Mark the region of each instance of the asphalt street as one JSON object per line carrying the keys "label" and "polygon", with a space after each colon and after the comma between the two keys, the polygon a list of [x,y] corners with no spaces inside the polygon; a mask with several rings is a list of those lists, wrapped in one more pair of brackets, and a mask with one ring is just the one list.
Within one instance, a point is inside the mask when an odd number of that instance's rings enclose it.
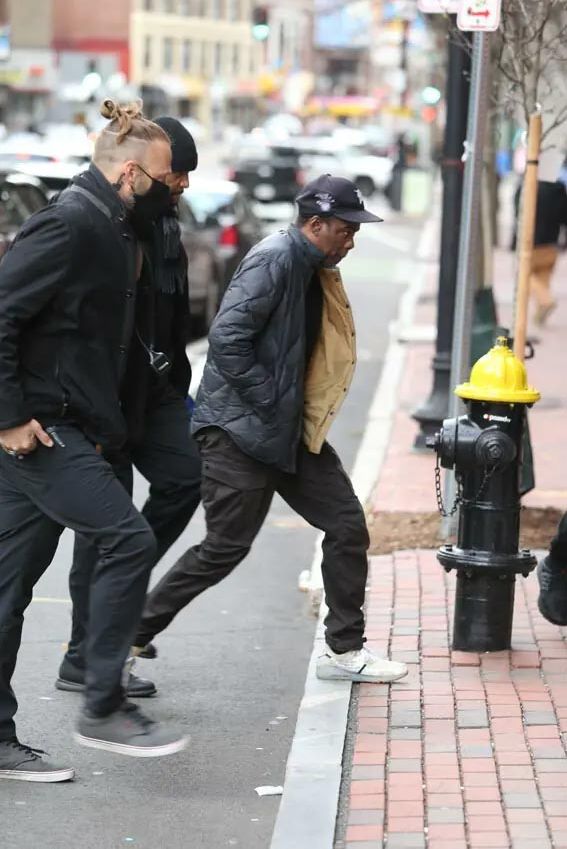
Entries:
{"label": "asphalt street", "polygon": [[[64,533],[55,561],[38,586],[27,616],[15,684],[20,703],[18,734],[24,743],[47,750],[54,760],[76,767],[76,780],[71,784],[46,785],[7,781],[0,784],[0,848],[7,849],[220,849],[224,847],[268,849],[280,797],[257,797],[256,786],[282,784],[316,622],[296,584],[300,571],[310,567],[316,533],[277,498],[252,553],[230,578],[195,601],[158,640],[159,660],[138,662],[137,673],[155,679],[160,694],[140,704],[152,718],[174,723],[192,736],[189,748],[180,755],[155,761],[126,758],[77,747],[71,736],[81,697],[53,689],[70,624],[67,578],[72,546],[72,535]],[[358,331],[359,363],[352,389],[329,438],[348,469],[352,467],[388,341],[387,325],[395,317],[400,296],[414,271],[413,256],[418,238],[417,225],[383,223],[362,229],[355,252],[342,265]],[[200,510],[186,533],[155,571],[154,580],[190,545],[202,537],[204,525]],[[144,500],[145,482],[137,481],[136,503]]]}

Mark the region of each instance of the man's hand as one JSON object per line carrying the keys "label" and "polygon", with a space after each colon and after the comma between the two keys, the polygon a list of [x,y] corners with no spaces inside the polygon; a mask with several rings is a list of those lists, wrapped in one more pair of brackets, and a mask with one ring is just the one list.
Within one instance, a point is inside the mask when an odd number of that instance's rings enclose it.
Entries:
{"label": "man's hand", "polygon": [[37,420],[33,419],[27,423],[7,430],[0,431],[0,447],[9,454],[20,455],[24,455],[32,453],[37,447],[37,441],[49,448],[53,447],[53,442],[49,435],[45,432],[40,424]]}

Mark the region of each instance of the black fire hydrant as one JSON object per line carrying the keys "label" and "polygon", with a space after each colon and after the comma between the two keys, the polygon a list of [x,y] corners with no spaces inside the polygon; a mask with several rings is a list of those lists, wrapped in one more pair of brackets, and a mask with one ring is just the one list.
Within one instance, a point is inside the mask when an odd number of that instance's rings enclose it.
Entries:
{"label": "black fire hydrant", "polygon": [[527,577],[537,563],[530,550],[519,550],[520,514],[520,476],[523,436],[528,408],[540,398],[540,394],[527,384],[525,367],[514,355],[506,337],[499,337],[494,347],[476,363],[471,372],[470,381],[457,387],[455,393],[466,402],[468,414],[455,419],[445,419],[442,430],[427,443],[437,452],[436,481],[441,510],[440,467],[454,469],[457,482],[457,496],[453,512],[459,511],[457,546],[445,545],[439,549],[438,559],[446,571],[457,570],[453,641],[453,649],[480,652],[505,650],[511,647],[515,581],[517,573]]}

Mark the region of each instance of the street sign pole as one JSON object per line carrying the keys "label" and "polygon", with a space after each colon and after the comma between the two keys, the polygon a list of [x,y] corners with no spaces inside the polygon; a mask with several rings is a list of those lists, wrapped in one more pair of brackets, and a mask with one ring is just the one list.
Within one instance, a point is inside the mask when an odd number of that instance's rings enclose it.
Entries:
{"label": "street sign pole", "polygon": [[[480,243],[481,197],[483,162],[483,151],[486,134],[490,75],[490,44],[491,36],[489,32],[475,32],[473,38],[473,50],[463,193],[453,336],[449,407],[449,418],[460,415],[460,400],[453,393],[454,387],[467,379],[470,367],[471,337],[478,269],[478,255]],[[445,484],[445,502],[450,505],[454,502],[456,491],[454,472],[447,472]],[[455,519],[445,518],[441,530],[446,539],[454,530]]]}

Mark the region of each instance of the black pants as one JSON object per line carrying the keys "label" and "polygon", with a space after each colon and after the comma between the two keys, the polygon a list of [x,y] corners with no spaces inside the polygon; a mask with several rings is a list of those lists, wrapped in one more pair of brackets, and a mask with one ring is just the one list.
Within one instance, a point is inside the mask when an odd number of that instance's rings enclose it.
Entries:
{"label": "black pants", "polygon": [[78,428],[66,424],[57,428],[66,447],[55,446],[50,449],[41,446],[21,460],[0,451],[0,740],[15,735],[14,716],[18,706],[10,685],[21,640],[24,612],[31,600],[34,586],[53,559],[61,532],[65,526],[81,534],[92,543],[98,553],[90,596],[90,620],[92,624],[87,643],[86,704],[92,714],[105,715],[116,709],[123,698],[121,683],[122,669],[138,625],[156,548],[155,537],[146,520],[134,507],[128,494],[116,478],[111,467],[99,454]]}
{"label": "black pants", "polygon": [[[171,394],[166,396],[147,414],[142,441],[126,448],[117,456],[109,458],[115,474],[130,496],[133,489],[133,467],[137,468],[150,485],[149,498],[141,511],[156,537],[157,549],[151,564],[152,568],[182,533],[200,503],[201,461],[197,446],[190,434],[187,410],[182,399]],[[97,563],[97,551],[91,539],[77,533],[69,582],[73,608],[72,631],[67,657],[72,663],[82,668],[85,663],[85,642],[89,618],[89,599],[92,575]]]}
{"label": "black pants", "polygon": [[319,456],[300,448],[296,475],[281,473],[244,455],[221,429],[209,428],[198,435],[203,463],[202,498],[206,513],[207,535],[203,542],[183,555],[149,594],[135,644],[142,647],[170,623],[176,614],[201,592],[225,578],[247,554],[267,515],[274,493],[278,492],[291,507],[311,524],[324,531],[322,568],[328,614],[325,622],[327,642],[334,651],[343,652],[359,648],[363,645],[364,624],[363,607],[367,574],[367,551],[369,540],[364,513],[337,455],[327,443]]}

